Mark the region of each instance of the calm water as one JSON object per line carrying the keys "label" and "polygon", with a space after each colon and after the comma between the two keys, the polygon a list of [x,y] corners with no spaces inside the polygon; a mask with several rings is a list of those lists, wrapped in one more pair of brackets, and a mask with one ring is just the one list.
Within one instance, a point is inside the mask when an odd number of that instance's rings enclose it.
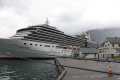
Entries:
{"label": "calm water", "polygon": [[54,63],[54,60],[40,60],[40,62],[36,61],[22,60],[0,60],[0,80],[55,80],[57,76],[57,70],[55,66],[53,65],[46,64],[42,63],[39,63],[42,61],[47,62]]}

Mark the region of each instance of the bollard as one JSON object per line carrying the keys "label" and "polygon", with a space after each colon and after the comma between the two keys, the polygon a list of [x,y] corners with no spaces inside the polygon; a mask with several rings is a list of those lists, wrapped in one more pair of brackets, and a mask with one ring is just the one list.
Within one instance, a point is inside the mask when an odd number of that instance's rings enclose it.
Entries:
{"label": "bollard", "polygon": [[108,71],[109,72],[108,76],[110,77],[114,75],[111,74],[112,70],[112,67],[110,65]]}

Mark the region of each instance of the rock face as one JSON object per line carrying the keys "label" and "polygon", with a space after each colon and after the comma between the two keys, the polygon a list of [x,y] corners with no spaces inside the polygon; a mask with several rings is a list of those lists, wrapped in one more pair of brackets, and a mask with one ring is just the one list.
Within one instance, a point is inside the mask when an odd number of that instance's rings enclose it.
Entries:
{"label": "rock face", "polygon": [[100,44],[105,41],[106,37],[120,37],[120,28],[109,28],[111,29],[107,28],[109,29],[99,29],[89,30],[88,32],[90,33],[91,37],[92,40],[95,41],[99,42],[99,44]]}

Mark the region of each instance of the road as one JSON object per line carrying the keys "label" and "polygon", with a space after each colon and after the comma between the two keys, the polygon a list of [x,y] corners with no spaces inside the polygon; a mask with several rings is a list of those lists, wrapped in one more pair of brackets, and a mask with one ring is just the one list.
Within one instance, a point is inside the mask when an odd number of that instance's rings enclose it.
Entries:
{"label": "road", "polygon": [[[57,58],[58,61],[63,65],[78,67],[83,68],[93,69],[95,70],[108,71],[109,66],[113,67],[112,68],[112,71],[115,72],[120,73],[120,64],[116,63],[109,62],[111,63],[105,62],[98,62],[98,63],[95,61],[91,61],[87,60],[87,62],[84,60],[67,59],[63,58]],[[108,74],[96,72],[81,70],[64,67],[68,70],[67,71],[66,75],[65,75],[63,80],[120,80],[120,76],[116,75],[114,75],[111,77],[108,76]]]}

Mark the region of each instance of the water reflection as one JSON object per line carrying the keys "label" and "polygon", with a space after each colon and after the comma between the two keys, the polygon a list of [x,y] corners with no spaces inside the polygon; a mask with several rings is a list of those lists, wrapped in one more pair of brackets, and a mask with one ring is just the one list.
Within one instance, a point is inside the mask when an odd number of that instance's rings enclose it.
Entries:
{"label": "water reflection", "polygon": [[[0,63],[0,80],[55,80],[57,76],[57,74],[56,67],[53,65],[52,65],[41,63],[37,61],[20,60],[10,60],[12,61],[6,60],[1,60]],[[42,61],[47,62],[54,63],[54,60],[42,60]]]}

